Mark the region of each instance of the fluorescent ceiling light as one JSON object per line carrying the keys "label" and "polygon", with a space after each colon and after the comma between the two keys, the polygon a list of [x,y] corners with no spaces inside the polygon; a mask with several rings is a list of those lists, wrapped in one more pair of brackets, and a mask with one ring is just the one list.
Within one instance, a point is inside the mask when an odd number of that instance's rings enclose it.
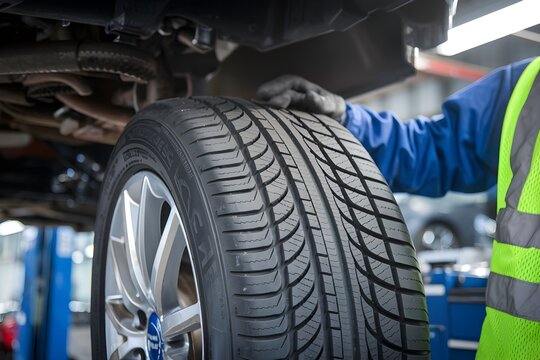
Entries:
{"label": "fluorescent ceiling light", "polygon": [[24,230],[24,226],[21,222],[13,220],[10,220],[0,223],[0,236],[7,236],[15,234],[23,231]]}
{"label": "fluorescent ceiling light", "polygon": [[523,30],[540,23],[540,1],[536,0],[523,0],[516,3],[461,25],[449,30],[448,35],[448,41],[438,46],[436,50],[439,54],[451,56],[492,41],[517,32]]}

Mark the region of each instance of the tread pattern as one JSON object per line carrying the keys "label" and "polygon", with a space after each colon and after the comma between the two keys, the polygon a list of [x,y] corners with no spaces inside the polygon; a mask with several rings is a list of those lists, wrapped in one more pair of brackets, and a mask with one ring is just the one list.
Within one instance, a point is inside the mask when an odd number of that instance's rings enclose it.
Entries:
{"label": "tread pattern", "polygon": [[429,334],[423,286],[414,250],[398,207],[385,181],[365,150],[351,134],[333,120],[300,112],[271,109],[244,100],[208,97],[162,101],[154,106],[168,106],[173,109],[172,126],[197,166],[212,208],[220,237],[223,260],[228,271],[226,275],[232,324],[234,357],[242,359],[312,359],[317,358],[350,359],[356,358],[413,359],[429,358]]}

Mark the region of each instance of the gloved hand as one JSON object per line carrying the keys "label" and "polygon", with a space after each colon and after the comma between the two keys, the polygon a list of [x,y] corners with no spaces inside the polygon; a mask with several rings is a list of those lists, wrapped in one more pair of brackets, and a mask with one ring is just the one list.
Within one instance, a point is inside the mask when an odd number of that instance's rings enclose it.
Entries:
{"label": "gloved hand", "polygon": [[346,110],[345,100],[341,97],[330,92],[298,76],[288,75],[284,75],[264,84],[260,86],[257,92],[258,97],[273,106],[285,108],[289,107],[304,111],[323,114],[341,122]]}

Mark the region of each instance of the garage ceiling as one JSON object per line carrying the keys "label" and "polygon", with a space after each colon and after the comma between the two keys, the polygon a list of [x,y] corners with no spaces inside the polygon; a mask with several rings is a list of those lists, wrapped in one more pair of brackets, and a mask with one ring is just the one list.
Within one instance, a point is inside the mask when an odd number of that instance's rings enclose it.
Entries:
{"label": "garage ceiling", "polygon": [[[467,51],[466,51],[451,58],[453,59],[477,65],[493,68],[520,60],[526,58],[540,55],[540,25],[536,25],[520,34],[517,34],[531,38],[527,39],[514,35],[510,35]],[[454,25],[457,26],[489,13],[513,4],[519,2],[515,0],[458,0],[457,10],[454,19]]]}

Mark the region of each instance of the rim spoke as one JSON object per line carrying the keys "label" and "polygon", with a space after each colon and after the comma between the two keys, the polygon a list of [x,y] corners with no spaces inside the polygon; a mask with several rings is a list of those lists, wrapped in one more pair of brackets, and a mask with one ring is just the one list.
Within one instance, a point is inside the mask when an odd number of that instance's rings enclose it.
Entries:
{"label": "rim spoke", "polygon": [[[146,343],[146,335],[142,333],[135,336],[130,336],[126,338],[126,341],[121,344],[111,355],[108,359],[114,360],[118,360],[132,358],[137,353],[141,354],[141,355],[145,353]],[[143,360],[146,357],[142,356]]]}
{"label": "rim spoke", "polygon": [[171,211],[168,218],[161,237],[152,269],[151,282],[151,288],[158,314],[163,314],[169,310],[178,306],[177,291],[177,286],[180,266],[183,253],[186,247],[186,242],[184,230],[181,225],[179,216],[175,211]]}
{"label": "rim spoke", "polygon": [[131,198],[127,190],[124,190],[123,195],[123,204],[122,208],[124,217],[125,243],[127,266],[137,292],[141,296],[148,298],[148,292],[147,294],[148,285],[143,274],[140,257],[137,244],[138,240],[136,230],[138,226],[139,214],[139,210],[140,206]]}
{"label": "rim spoke", "polygon": [[[141,260],[140,264],[145,284],[150,284],[150,272],[157,250],[159,244],[157,240],[160,236],[161,231],[160,226],[160,219],[161,211],[164,201],[163,197],[155,193],[147,176],[143,178],[140,198],[140,202],[137,226],[137,251]],[[149,295],[151,298],[151,291]]]}
{"label": "rim spoke", "polygon": [[134,322],[135,318],[131,312],[125,307],[123,298],[119,295],[117,296],[111,296],[106,299],[105,304],[106,314],[116,330],[118,334],[128,337],[135,336],[144,335],[144,331],[136,329]]}
{"label": "rim spoke", "polygon": [[124,270],[128,267],[125,249],[125,245],[122,240],[111,237],[110,242],[110,250],[114,268],[117,287],[120,291],[120,295],[125,306],[132,314],[136,314],[138,310],[146,310],[148,304],[145,298],[143,297],[135,286],[129,274]]}
{"label": "rim spoke", "polygon": [[200,328],[201,324],[200,307],[198,302],[183,309],[177,309],[168,314],[165,315],[161,324],[163,336],[167,341],[173,340],[181,335],[191,332]]}

